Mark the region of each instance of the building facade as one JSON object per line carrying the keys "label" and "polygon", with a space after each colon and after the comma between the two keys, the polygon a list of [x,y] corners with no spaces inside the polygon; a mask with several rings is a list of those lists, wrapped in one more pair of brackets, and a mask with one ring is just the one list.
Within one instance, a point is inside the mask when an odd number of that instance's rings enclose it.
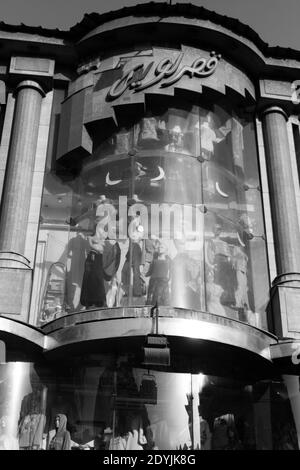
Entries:
{"label": "building facade", "polygon": [[[68,31],[50,30],[39,27],[0,25],[1,144],[0,149],[0,355],[0,449],[86,448],[119,450],[224,449],[297,449],[300,438],[300,401],[299,384],[300,322],[299,147],[299,108],[300,52],[266,45],[251,29],[240,22],[194,6],[149,3],[104,14],[89,14]],[[56,414],[62,415],[59,433],[67,429],[67,439],[54,439]]]}

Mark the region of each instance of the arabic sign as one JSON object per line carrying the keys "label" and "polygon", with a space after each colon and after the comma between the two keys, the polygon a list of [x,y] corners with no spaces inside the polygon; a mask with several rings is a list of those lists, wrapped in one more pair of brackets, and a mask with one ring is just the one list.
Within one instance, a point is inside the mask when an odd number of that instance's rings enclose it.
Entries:
{"label": "arabic sign", "polygon": [[[217,54],[213,51],[208,59],[199,57],[190,66],[186,65],[181,65],[184,54],[182,51],[175,60],[168,58],[163,59],[154,67],[154,62],[147,65],[145,69],[143,62],[136,65],[128,71],[112,85],[107,95],[110,100],[113,100],[119,97],[128,89],[130,89],[134,92],[141,91],[156,84],[160,83],[160,87],[166,87],[172,85],[181,79],[182,75],[187,75],[191,78],[196,77],[206,77],[211,75],[215,70],[222,55]],[[154,72],[155,73],[150,74],[151,69],[154,68]],[[149,73],[151,78],[148,78]]]}

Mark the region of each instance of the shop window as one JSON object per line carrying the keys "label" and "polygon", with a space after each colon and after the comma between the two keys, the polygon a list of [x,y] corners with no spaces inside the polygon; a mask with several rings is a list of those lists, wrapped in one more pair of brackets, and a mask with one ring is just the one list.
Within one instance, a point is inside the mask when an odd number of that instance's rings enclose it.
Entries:
{"label": "shop window", "polygon": [[221,376],[215,373],[217,364],[212,360],[205,374],[191,369],[191,363],[184,355],[180,358],[180,371],[175,371],[170,367],[145,369],[135,353],[113,354],[90,353],[47,365],[19,362],[11,362],[0,365],[0,450],[168,450],[298,450],[300,424],[299,403],[299,376],[286,376],[254,382],[244,377],[235,378],[230,372]]}
{"label": "shop window", "polygon": [[107,122],[94,131],[94,147],[92,156],[84,160],[80,169],[65,168],[65,172],[51,171],[45,178],[39,240],[46,247],[35,268],[40,274],[39,324],[43,324],[60,316],[87,309],[112,308],[131,306],[168,306],[208,312],[266,328],[265,311],[269,283],[259,180],[253,124],[249,118],[222,104],[202,107],[172,99],[168,101],[149,100],[145,113],[117,113],[118,126]]}

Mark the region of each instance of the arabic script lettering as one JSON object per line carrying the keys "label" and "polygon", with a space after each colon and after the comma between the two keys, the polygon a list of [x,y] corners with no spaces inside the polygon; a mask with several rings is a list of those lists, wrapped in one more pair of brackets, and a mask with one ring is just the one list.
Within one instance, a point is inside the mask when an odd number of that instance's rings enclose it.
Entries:
{"label": "arabic script lettering", "polygon": [[146,78],[153,66],[154,62],[149,63],[145,69],[142,63],[136,65],[115,82],[110,89],[107,96],[111,100],[118,98],[128,89],[138,92],[159,83],[161,87],[166,87],[172,85],[181,79],[184,75],[188,75],[190,78],[197,77],[209,77],[215,70],[221,57],[221,55],[212,51],[209,58],[198,58],[193,62],[191,66],[184,65],[180,67],[184,54],[182,51],[175,59],[165,58],[160,61],[155,68],[154,75],[151,79],[145,81]]}

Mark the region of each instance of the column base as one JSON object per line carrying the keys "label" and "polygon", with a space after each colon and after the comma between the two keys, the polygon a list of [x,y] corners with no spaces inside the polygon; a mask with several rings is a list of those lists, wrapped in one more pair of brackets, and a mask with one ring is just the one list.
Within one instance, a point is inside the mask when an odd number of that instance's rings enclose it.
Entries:
{"label": "column base", "polygon": [[271,297],[269,304],[267,308],[268,322],[272,333],[281,338],[285,338],[300,339],[300,273],[286,273],[275,278],[272,284]]}

